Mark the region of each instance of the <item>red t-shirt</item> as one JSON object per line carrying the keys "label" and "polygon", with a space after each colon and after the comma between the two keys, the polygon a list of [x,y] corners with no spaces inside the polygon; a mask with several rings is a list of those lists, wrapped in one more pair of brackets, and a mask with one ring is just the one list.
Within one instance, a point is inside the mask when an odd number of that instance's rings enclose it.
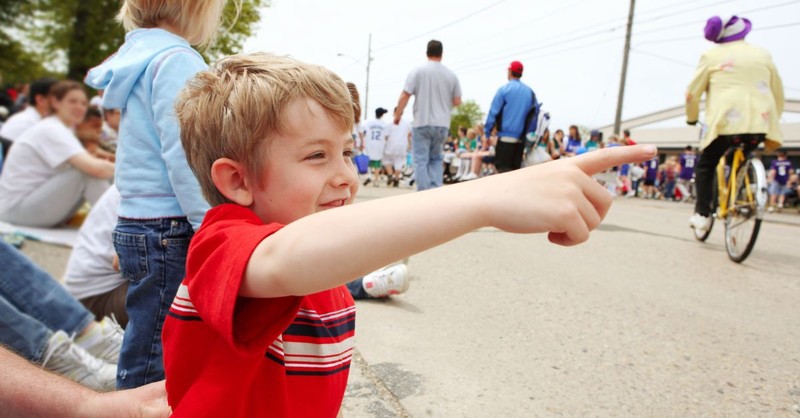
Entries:
{"label": "red t-shirt", "polygon": [[211,209],[191,243],[187,259],[186,276],[169,311],[163,330],[163,343],[168,401],[176,417],[262,417],[335,417],[341,405],[347,382],[353,346],[355,319],[354,301],[344,286],[303,297],[287,297],[264,299],[238,297],[238,292],[249,258],[259,242],[283,227],[277,224],[264,225],[251,210],[232,204],[225,204]]}

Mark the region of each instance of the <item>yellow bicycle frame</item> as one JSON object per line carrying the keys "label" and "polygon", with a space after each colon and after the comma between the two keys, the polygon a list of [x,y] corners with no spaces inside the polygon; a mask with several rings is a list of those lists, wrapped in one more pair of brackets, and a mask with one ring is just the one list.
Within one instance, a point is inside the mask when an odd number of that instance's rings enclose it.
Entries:
{"label": "yellow bicycle frame", "polygon": [[[735,194],[737,186],[737,176],[740,165],[744,162],[745,156],[741,147],[737,147],[734,152],[731,166],[729,176],[725,177],[726,158],[724,155],[720,160],[717,167],[718,191],[718,207],[717,214],[718,218],[723,219],[727,216],[730,209],[734,204]],[[752,190],[750,186],[750,177],[745,175],[744,180],[746,185],[747,201],[752,203],[754,199]]]}

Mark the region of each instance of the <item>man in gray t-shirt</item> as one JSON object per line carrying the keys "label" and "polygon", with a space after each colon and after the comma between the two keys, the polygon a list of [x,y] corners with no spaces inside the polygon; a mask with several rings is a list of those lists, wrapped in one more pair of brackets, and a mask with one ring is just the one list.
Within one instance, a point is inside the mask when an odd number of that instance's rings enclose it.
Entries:
{"label": "man in gray t-shirt", "polygon": [[443,47],[441,41],[431,40],[427,46],[427,62],[411,71],[406,81],[394,114],[394,123],[398,124],[410,97],[416,96],[413,108],[414,116],[412,135],[412,154],[418,191],[441,186],[443,181],[443,145],[449,129],[452,107],[461,105],[461,87],[458,79],[453,72],[441,64]]}

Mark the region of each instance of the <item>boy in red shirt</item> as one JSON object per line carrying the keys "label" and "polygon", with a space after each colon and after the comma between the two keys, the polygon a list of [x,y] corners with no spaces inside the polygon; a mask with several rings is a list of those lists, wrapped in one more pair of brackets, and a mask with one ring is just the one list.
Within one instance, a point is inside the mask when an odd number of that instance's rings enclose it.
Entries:
{"label": "boy in red shirt", "polygon": [[[481,227],[490,226],[517,233],[549,232],[551,242],[569,246],[585,241],[607,212],[612,198],[590,175],[624,163],[643,161],[655,155],[655,147],[620,147],[453,186],[352,205],[359,184],[352,158],[354,144],[351,136],[354,105],[344,82],[327,69],[268,54],[229,56],[193,78],[179,96],[175,106],[187,159],[212,207],[190,244],[185,277],[164,326],[163,337],[168,400],[176,416],[218,416],[335,417],[339,412],[346,385],[353,346],[355,304],[343,284],[391,262],[435,246]],[[353,248],[359,248],[361,257],[352,257]]]}

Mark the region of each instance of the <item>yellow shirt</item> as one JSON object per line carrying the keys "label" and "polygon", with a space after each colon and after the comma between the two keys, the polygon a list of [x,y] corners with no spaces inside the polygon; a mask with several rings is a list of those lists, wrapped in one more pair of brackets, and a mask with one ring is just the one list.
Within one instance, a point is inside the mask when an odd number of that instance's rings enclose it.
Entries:
{"label": "yellow shirt", "polygon": [[784,107],[784,98],[782,82],[767,50],[749,44],[742,40],[721,44],[709,50],[702,56],[693,80],[689,85],[686,99],[686,113],[688,121],[697,121],[699,113],[699,105],[702,95],[706,92],[706,121],[707,129],[701,145],[702,150],[720,135],[746,134],[766,134],[766,147],[769,151],[777,148],[783,143],[779,127],[779,119]]}

